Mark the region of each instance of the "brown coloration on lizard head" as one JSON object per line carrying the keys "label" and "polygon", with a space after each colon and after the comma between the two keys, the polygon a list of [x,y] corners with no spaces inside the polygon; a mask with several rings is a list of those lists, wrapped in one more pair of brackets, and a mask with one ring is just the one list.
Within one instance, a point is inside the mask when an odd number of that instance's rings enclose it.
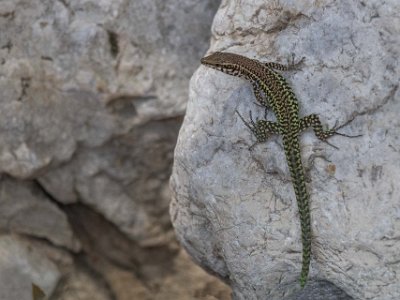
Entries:
{"label": "brown coloration on lizard head", "polygon": [[212,54],[202,58],[201,61],[202,64],[209,65],[223,65],[232,64],[234,60],[232,60],[238,56],[238,55],[231,53],[223,52],[225,53],[220,52],[216,52]]}
{"label": "brown coloration on lizard head", "polygon": [[230,75],[241,77],[248,77],[252,73],[245,69],[245,66],[250,66],[256,69],[261,66],[258,71],[263,74],[264,69],[261,64],[256,65],[252,59],[237,54],[225,52],[216,52],[212,54],[201,59],[202,64]]}

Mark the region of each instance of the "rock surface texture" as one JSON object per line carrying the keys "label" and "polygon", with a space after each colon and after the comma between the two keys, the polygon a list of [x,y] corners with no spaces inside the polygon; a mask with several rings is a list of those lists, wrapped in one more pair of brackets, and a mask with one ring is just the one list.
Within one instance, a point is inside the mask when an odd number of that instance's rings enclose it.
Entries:
{"label": "rock surface texture", "polygon": [[[297,205],[290,180],[280,137],[271,137],[269,141],[250,150],[255,138],[235,113],[236,108],[246,118],[251,109],[253,116],[264,117],[264,110],[256,105],[250,82],[201,66],[192,78],[188,108],[178,139],[171,183],[173,198],[170,209],[174,226],[181,242],[198,263],[226,281],[233,289],[234,299],[373,299],[400,299],[400,136],[400,82],[400,2],[396,0],[386,1],[267,1],[257,0],[249,2],[223,1],[214,20],[211,51],[228,51],[265,61],[286,62],[293,52],[297,58],[307,57],[301,70],[284,74],[299,100],[301,117],[316,112],[328,127],[349,122],[340,132],[352,135],[362,134],[361,138],[331,137],[330,142],[341,149],[336,149],[318,140],[311,131],[301,134],[302,158],[309,177],[307,185],[311,196],[313,242],[310,281],[305,289],[300,292],[299,280],[302,247]],[[326,293],[326,282],[330,282],[344,293]],[[323,297],[318,297],[318,290],[325,293]],[[274,120],[271,112],[267,117]]]}
{"label": "rock surface texture", "polygon": [[[109,0],[2,0],[0,5],[0,253],[7,253],[0,257],[0,299],[28,299],[17,292],[30,293],[30,285],[34,283],[56,299],[180,299],[208,297],[229,297],[229,289],[194,265],[177,247],[168,213],[170,195],[168,184],[172,164],[173,150],[186,106],[189,79],[207,48],[210,36],[210,26],[219,1]],[[11,271],[16,273],[12,281],[1,280],[11,276]],[[179,281],[188,278],[184,287]]]}
{"label": "rock surface texture", "polygon": [[28,243],[15,237],[0,235],[0,280],[1,284],[0,295],[0,299],[9,300],[17,299],[24,300],[32,300],[32,284],[39,285],[45,294],[50,294],[54,289],[61,275],[55,264],[47,257],[35,249]]}

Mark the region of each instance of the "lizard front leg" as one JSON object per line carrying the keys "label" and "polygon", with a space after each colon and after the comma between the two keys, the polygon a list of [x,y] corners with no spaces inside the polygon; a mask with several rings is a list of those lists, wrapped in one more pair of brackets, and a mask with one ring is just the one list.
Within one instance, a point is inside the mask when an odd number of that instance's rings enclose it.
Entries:
{"label": "lizard front leg", "polygon": [[251,81],[251,83],[253,87],[253,91],[256,98],[257,102],[256,104],[264,107],[268,109],[270,107],[269,102],[265,94],[263,94],[263,91],[259,84],[255,81]]}
{"label": "lizard front leg", "polygon": [[256,145],[257,143],[261,143],[266,141],[271,135],[276,134],[280,134],[281,132],[280,126],[279,123],[274,122],[265,120],[259,120],[257,119],[255,123],[252,117],[251,110],[249,113],[250,118],[250,122],[248,122],[242,117],[240,113],[236,110],[236,112],[245,125],[248,127],[255,136],[257,140],[257,142],[250,147],[250,149]]}
{"label": "lizard front leg", "polygon": [[294,55],[292,55],[292,61],[285,65],[286,64],[282,64],[273,62],[268,62],[262,63],[267,67],[275,70],[284,71],[291,71],[300,69],[301,65],[304,63],[305,59],[305,57],[302,57],[302,59],[296,63],[294,61]]}

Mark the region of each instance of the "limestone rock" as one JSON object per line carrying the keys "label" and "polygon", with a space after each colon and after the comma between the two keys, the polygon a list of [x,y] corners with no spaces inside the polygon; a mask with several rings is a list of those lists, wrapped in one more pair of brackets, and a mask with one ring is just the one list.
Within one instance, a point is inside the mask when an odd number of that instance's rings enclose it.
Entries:
{"label": "limestone rock", "polygon": [[96,281],[96,277],[88,272],[81,269],[74,269],[68,273],[65,277],[60,280],[56,290],[54,292],[51,297],[52,299],[73,300],[77,299],[82,300],[90,300],[94,299],[99,300],[107,300],[112,299],[113,295],[100,283]]}
{"label": "limestone rock", "polygon": [[75,252],[80,251],[80,244],[74,235],[71,229],[66,215],[55,204],[51,202],[39,187],[33,183],[13,180],[4,176],[0,181],[0,227],[11,232],[29,235],[48,240],[55,245],[65,247]]}
{"label": "limestone rock", "polygon": [[66,204],[82,201],[103,214],[129,236],[143,244],[163,243],[164,234],[171,231],[168,210],[169,199],[168,182],[172,161],[172,154],[186,104],[188,79],[206,48],[209,36],[209,23],[218,3],[191,1],[103,1],[21,1],[2,1],[0,8],[0,24],[3,29],[0,39],[0,88],[2,95],[0,106],[0,171],[17,178],[36,178],[55,200]]}
{"label": "limestone rock", "polygon": [[[299,100],[301,117],[316,112],[328,127],[349,122],[341,131],[351,135],[362,134],[361,138],[353,139],[337,136],[330,140],[339,150],[318,141],[310,131],[301,135],[301,143],[303,162],[309,174],[308,188],[311,196],[313,243],[313,255],[310,277],[312,281],[324,280],[332,283],[355,299],[400,299],[399,228],[400,162],[399,158],[400,100],[399,82],[400,66],[400,22],[398,1],[339,2],[269,1],[256,0],[245,4],[241,1],[223,1],[214,21],[213,30],[213,42],[210,51],[228,51],[265,61],[283,62],[294,53],[297,58],[307,57],[302,70],[284,74]],[[298,211],[292,186],[290,180],[280,138],[274,136],[266,143],[249,150],[255,139],[234,111],[236,110],[246,117],[251,109],[253,116],[264,117],[264,110],[256,105],[251,86],[248,82],[202,66],[192,77],[187,111],[177,144],[171,185],[173,192],[171,211],[173,223],[180,241],[198,263],[229,283],[233,290],[235,299],[278,299],[295,295],[300,289],[298,282],[301,265],[301,244]],[[273,120],[272,113],[267,116]]]}
{"label": "limestone rock", "polygon": [[167,4],[162,1],[21,1],[2,1],[0,5],[0,24],[3,29],[0,38],[0,88],[1,94],[0,113],[0,171],[21,179],[36,179],[55,200],[66,204],[82,201],[104,214],[133,239],[155,243],[170,227],[167,213],[169,200],[168,179],[172,161],[172,153],[186,103],[188,78],[205,49],[208,40],[209,22],[218,3],[190,1],[171,1]]}
{"label": "limestone rock", "polygon": [[[0,162],[1,213],[0,229],[31,236],[51,245],[68,249],[73,257],[81,249],[70,227],[75,227],[67,217],[67,208],[74,205],[82,205],[103,217],[113,225],[113,229],[143,251],[176,247],[168,212],[170,195],[168,183],[172,165],[173,151],[186,106],[189,78],[206,50],[210,34],[210,24],[219,2],[211,0],[204,1],[154,0],[149,1],[111,0],[59,0],[2,0],[0,4]],[[132,259],[127,246],[108,254],[117,264],[130,266],[124,259]],[[93,244],[114,239],[94,237]],[[89,291],[98,283],[88,278]],[[173,259],[177,252],[165,253]]]}
{"label": "limestone rock", "polygon": [[32,300],[32,284],[36,285],[43,291],[45,295],[50,295],[54,289],[61,275],[57,267],[42,253],[33,248],[27,243],[15,237],[4,235],[0,235],[0,299],[19,300]]}

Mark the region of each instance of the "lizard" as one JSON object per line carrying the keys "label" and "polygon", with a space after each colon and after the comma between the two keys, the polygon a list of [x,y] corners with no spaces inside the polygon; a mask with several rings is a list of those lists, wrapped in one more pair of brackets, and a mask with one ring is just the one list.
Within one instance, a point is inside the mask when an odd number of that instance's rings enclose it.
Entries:
{"label": "lizard", "polygon": [[311,257],[311,243],[312,235],[311,230],[310,197],[306,187],[305,174],[301,159],[299,136],[301,132],[311,127],[318,138],[332,146],[336,147],[325,140],[336,134],[349,137],[356,137],[337,132],[337,130],[343,127],[346,123],[341,126],[335,126],[331,129],[324,130],[318,114],[311,114],[301,118],[299,114],[299,106],[297,98],[285,79],[278,71],[287,71],[295,69],[303,62],[304,58],[297,63],[293,60],[291,64],[285,65],[273,62],[263,62],[240,55],[226,52],[216,52],[201,59],[202,64],[230,75],[245,78],[252,84],[254,94],[258,103],[266,108],[272,110],[276,117],[276,122],[269,121],[265,118],[254,122],[250,113],[250,122],[245,121],[243,117],[236,111],[240,118],[256,137],[258,143],[265,142],[272,134],[278,134],[282,136],[284,150],[295,193],[300,219],[302,247],[302,266],[300,276],[300,287],[304,287],[308,279]]}

